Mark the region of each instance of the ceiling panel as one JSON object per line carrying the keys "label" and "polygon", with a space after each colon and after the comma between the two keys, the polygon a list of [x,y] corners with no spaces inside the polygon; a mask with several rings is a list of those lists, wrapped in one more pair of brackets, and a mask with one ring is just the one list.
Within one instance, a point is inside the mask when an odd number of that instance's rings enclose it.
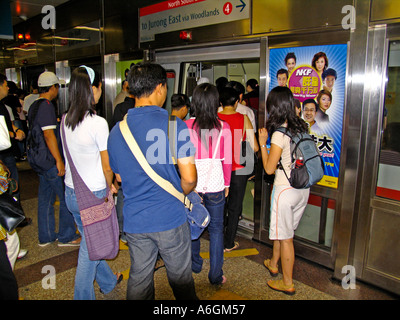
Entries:
{"label": "ceiling panel", "polygon": [[35,16],[41,14],[41,11],[44,5],[51,5],[55,7],[61,4],[68,2],[70,0],[21,0],[11,0],[10,3],[12,19],[13,26]]}

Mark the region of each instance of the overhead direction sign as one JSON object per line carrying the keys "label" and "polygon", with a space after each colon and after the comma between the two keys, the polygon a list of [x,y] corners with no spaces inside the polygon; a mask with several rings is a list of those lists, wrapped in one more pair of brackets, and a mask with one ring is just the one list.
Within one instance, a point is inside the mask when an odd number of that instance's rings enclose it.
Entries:
{"label": "overhead direction sign", "polygon": [[145,7],[140,9],[140,19],[139,23],[140,37],[140,42],[154,41],[155,35],[173,31],[223,23],[250,18],[249,0],[168,0],[160,3]]}

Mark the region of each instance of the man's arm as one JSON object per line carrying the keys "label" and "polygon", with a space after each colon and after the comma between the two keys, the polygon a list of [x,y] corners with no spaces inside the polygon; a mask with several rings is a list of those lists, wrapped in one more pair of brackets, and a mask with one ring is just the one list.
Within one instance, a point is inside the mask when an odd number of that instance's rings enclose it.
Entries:
{"label": "man's arm", "polygon": [[181,177],[181,186],[185,195],[189,194],[196,187],[197,181],[197,172],[194,159],[194,156],[190,156],[192,157],[188,157],[177,159],[177,162],[179,170]]}
{"label": "man's arm", "polygon": [[56,161],[56,165],[58,170],[58,176],[64,176],[65,172],[65,167],[60,153],[59,150],[56,135],[55,137],[54,131],[53,129],[43,130],[44,137],[46,144]]}

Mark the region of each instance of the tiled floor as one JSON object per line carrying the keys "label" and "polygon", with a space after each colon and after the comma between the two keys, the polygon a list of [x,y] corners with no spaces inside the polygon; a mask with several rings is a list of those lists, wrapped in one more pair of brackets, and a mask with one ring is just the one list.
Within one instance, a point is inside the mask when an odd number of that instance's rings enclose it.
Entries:
{"label": "tiled floor", "polygon": [[[399,297],[358,281],[356,290],[344,290],[339,282],[332,280],[332,271],[300,258],[296,258],[294,273],[296,295],[290,296],[269,289],[266,284],[271,277],[263,265],[263,260],[271,255],[271,248],[257,242],[239,236],[240,249],[226,254],[223,268],[227,281],[224,285],[216,286],[209,284],[208,277],[209,259],[205,258],[202,272],[194,275],[197,296],[202,300],[236,300],[240,299],[257,300],[398,300]],[[25,300],[73,300],[74,277],[78,254],[78,247],[58,247],[56,242],[44,248],[38,246],[36,213],[37,207],[37,175],[24,163],[19,163],[22,204],[27,216],[32,218],[33,224],[18,230],[21,247],[29,250],[28,255],[23,259],[17,261],[14,271],[18,282],[20,297]],[[126,296],[126,290],[130,261],[129,253],[126,246],[121,243],[118,257],[108,263],[115,272],[123,272],[125,278],[112,293],[105,295],[100,293],[95,283],[96,299],[101,300],[124,300]],[[172,300],[174,297],[167,280],[165,268],[160,268],[155,274],[156,300]],[[206,258],[208,248],[208,238],[206,233],[203,237],[201,250]],[[51,279],[49,271],[54,269],[56,277]]]}

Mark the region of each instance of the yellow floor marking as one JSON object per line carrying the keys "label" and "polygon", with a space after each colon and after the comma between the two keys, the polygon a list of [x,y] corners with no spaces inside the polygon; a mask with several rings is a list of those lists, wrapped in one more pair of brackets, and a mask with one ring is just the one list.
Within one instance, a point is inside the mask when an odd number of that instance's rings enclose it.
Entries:
{"label": "yellow floor marking", "polygon": [[128,244],[123,242],[120,240],[119,243],[119,250],[127,250],[129,249]]}
{"label": "yellow floor marking", "polygon": [[209,298],[209,300],[248,300],[236,294],[226,290],[220,289],[214,295]]}
{"label": "yellow floor marking", "polygon": [[[249,248],[251,249],[240,249],[227,252],[224,253],[224,257],[239,257],[244,256],[255,255],[259,254],[258,250],[254,248]],[[203,259],[209,259],[209,252],[201,252],[200,255]]]}
{"label": "yellow floor marking", "polygon": [[123,280],[128,280],[129,278],[129,273],[130,269],[126,269],[128,270],[125,270],[121,272],[123,275]]}

